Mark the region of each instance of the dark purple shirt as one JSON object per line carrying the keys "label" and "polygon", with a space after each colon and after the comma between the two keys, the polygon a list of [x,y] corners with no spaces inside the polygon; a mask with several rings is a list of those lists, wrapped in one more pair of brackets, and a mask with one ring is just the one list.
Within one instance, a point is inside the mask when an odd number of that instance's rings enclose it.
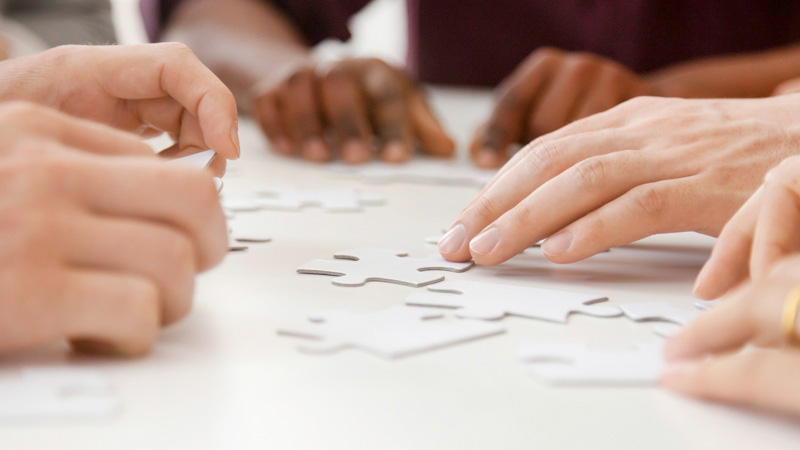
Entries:
{"label": "dark purple shirt", "polygon": [[[800,0],[407,0],[409,39],[408,67],[411,73],[426,82],[454,84],[495,85],[512,71],[526,56],[539,47],[549,46],[571,51],[587,51],[611,58],[638,72],[646,72],[679,62],[708,56],[757,51],[800,41]],[[269,0],[283,10],[313,44],[330,37],[345,40],[349,37],[348,19],[370,1],[366,0]],[[157,41],[160,27],[167,22],[175,7],[184,0],[140,0],[150,38]]]}

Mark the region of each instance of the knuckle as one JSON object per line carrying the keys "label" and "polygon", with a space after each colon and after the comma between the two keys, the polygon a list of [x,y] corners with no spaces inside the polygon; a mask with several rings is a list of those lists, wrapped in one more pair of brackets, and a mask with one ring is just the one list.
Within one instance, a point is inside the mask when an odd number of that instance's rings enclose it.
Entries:
{"label": "knuckle", "polygon": [[660,189],[653,185],[645,185],[635,188],[632,193],[633,206],[640,215],[656,219],[663,218],[667,208],[666,197],[665,193]]}
{"label": "knuckle", "polygon": [[584,160],[574,166],[574,173],[576,186],[583,190],[590,192],[595,191],[599,185],[602,185],[606,181],[608,172],[608,162],[602,158],[595,157],[590,159]]}
{"label": "knuckle", "polygon": [[471,214],[472,214],[485,221],[492,221],[497,215],[498,207],[498,203],[493,196],[488,194],[479,196],[473,205]]}
{"label": "knuckle", "polygon": [[167,57],[171,59],[176,57],[183,58],[196,58],[194,51],[190,47],[184,43],[180,42],[168,42],[164,43],[158,44]]}
{"label": "knuckle", "polygon": [[553,166],[563,155],[563,148],[556,143],[550,142],[540,146],[532,147],[525,159],[531,166],[529,169],[539,171],[547,169]]}
{"label": "knuckle", "polygon": [[563,52],[555,48],[549,47],[543,47],[536,50],[528,57],[528,61],[533,63],[543,61],[553,61],[559,59],[563,56]]}

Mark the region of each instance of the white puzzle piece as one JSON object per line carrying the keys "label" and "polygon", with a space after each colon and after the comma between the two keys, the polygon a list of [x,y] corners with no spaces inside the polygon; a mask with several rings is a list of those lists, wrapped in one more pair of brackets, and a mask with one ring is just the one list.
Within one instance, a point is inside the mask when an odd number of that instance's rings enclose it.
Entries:
{"label": "white puzzle piece", "polygon": [[302,189],[291,187],[260,188],[257,193],[261,197],[254,202],[259,207],[265,209],[298,211],[306,207],[319,207],[329,212],[362,212],[364,206],[375,206],[384,204],[385,200],[381,196],[361,193],[354,189],[342,188],[312,189]]}
{"label": "white puzzle piece", "polygon": [[317,342],[303,344],[298,347],[300,351],[313,354],[331,354],[347,348],[356,348],[387,359],[396,358],[476,339],[503,333],[504,329],[497,325],[479,321],[431,322],[426,320],[441,318],[443,314],[424,309],[397,306],[372,313],[355,313],[343,311],[320,311],[308,317],[315,325],[279,329],[278,334],[313,339]]}
{"label": "white puzzle piece", "polygon": [[335,277],[331,283],[338,286],[362,286],[370,281],[377,281],[404,285],[414,287],[420,287],[439,282],[444,280],[444,276],[429,271],[435,271],[464,272],[473,266],[474,262],[462,263],[455,263],[446,261],[438,255],[433,255],[426,258],[409,258],[406,253],[388,249],[374,248],[363,248],[336,253],[334,256],[335,260],[325,260],[317,259],[303,265],[296,271],[301,274],[329,275]]}
{"label": "white puzzle piece", "polygon": [[532,375],[542,381],[552,385],[629,385],[656,384],[663,369],[664,363],[662,354],[663,344],[657,342],[636,344],[634,351],[618,352],[601,351],[589,348],[583,343],[541,343],[524,345],[519,348],[518,355],[521,360],[535,364],[530,369]]}
{"label": "white puzzle piece", "polygon": [[236,198],[230,199],[224,198],[221,203],[224,210],[234,213],[241,212],[255,212],[260,210],[261,208],[255,200]]}
{"label": "white puzzle piece", "polygon": [[110,415],[118,409],[118,401],[113,397],[109,382],[98,373],[86,370],[57,368],[59,369],[23,369],[19,380],[0,383],[0,419],[38,419],[100,417]]}
{"label": "white puzzle piece", "polygon": [[614,305],[597,305],[596,303],[608,301],[606,296],[502,284],[466,281],[447,281],[427,288],[431,292],[412,293],[406,300],[406,305],[457,308],[455,315],[460,318],[490,320],[496,320],[508,315],[566,323],[570,313],[581,313],[599,317],[618,317],[622,315],[622,311]]}
{"label": "white puzzle piece", "polygon": [[330,170],[336,175],[353,178],[369,183],[405,183],[483,187],[494,177],[496,171],[476,168],[471,166],[456,165],[448,161],[417,159],[401,165],[378,162],[374,162],[358,166],[339,164],[330,165]]}
{"label": "white puzzle piece", "polygon": [[[176,164],[187,165],[201,169],[207,168],[218,155],[212,150],[207,150],[202,152],[197,153],[187,156],[171,160],[168,162]],[[219,191],[222,188],[218,188]]]}
{"label": "white puzzle piece", "polygon": [[674,325],[682,327],[698,317],[702,311],[677,308],[665,302],[639,302],[637,303],[629,303],[620,305],[625,315],[632,320],[637,321],[656,321],[669,322],[670,324],[657,327],[654,330],[657,335],[664,337],[668,337],[674,335],[680,328]]}

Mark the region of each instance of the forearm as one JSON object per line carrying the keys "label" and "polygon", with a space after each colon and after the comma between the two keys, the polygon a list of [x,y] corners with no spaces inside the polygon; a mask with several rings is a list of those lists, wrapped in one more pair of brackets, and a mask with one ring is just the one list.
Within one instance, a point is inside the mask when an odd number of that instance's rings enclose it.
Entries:
{"label": "forearm", "polygon": [[791,46],[759,53],[701,59],[668,67],[650,74],[646,78],[662,96],[692,98],[741,98],[769,96],[781,82],[800,76],[800,45]]}
{"label": "forearm", "polygon": [[212,69],[233,92],[241,106],[246,107],[250,101],[249,94],[254,86],[263,80],[279,73],[289,66],[308,61],[310,49],[300,33],[281,11],[265,2],[252,0],[228,0],[224,2],[213,0],[195,0],[185,2],[175,13],[164,34],[165,40],[179,41],[189,45],[203,62]]}

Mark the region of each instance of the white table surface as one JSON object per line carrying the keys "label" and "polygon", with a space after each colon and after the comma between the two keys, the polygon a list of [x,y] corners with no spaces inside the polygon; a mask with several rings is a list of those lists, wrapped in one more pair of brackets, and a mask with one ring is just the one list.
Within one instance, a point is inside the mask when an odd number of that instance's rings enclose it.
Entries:
{"label": "white table surface", "polygon": [[[79,449],[485,449],[489,448],[594,449],[759,449],[800,448],[800,426],[744,410],[686,399],[653,387],[621,388],[552,388],[536,382],[515,357],[517,345],[538,340],[587,341],[600,348],[623,349],[637,341],[654,339],[653,325],[575,315],[564,325],[506,317],[506,334],[390,362],[353,349],[332,356],[308,356],[294,350],[299,340],[275,335],[281,324],[301,323],[308,312],[323,307],[366,312],[402,303],[413,288],[375,282],[359,288],[333,287],[330,277],[295,274],[296,267],[314,258],[329,258],[336,251],[365,246],[397,248],[422,257],[436,250],[422,239],[449,225],[477,189],[403,184],[371,185],[328,177],[323,167],[277,158],[267,152],[266,143],[252,124],[244,121],[242,138],[245,155],[226,180],[225,195],[246,195],[259,185],[281,183],[351,186],[387,196],[387,205],[355,214],[329,214],[316,210],[238,214],[233,227],[268,230],[274,242],[251,245],[249,252],[230,255],[220,267],[199,278],[195,308],[187,320],[163,332],[155,352],[140,360],[112,360],[70,355],[62,344],[1,359],[0,374],[7,376],[24,366],[65,365],[97,369],[109,378],[123,407],[115,416],[103,419],[0,424],[0,449],[74,448]],[[661,300],[686,307],[692,306],[691,285],[714,240],[693,234],[660,236],[573,265],[561,266],[550,263],[534,249],[498,267],[479,267],[463,274],[447,274],[448,279],[494,281],[608,294],[613,302]],[[436,90],[434,102],[451,132],[464,144],[489,107],[489,97],[483,93]]]}

